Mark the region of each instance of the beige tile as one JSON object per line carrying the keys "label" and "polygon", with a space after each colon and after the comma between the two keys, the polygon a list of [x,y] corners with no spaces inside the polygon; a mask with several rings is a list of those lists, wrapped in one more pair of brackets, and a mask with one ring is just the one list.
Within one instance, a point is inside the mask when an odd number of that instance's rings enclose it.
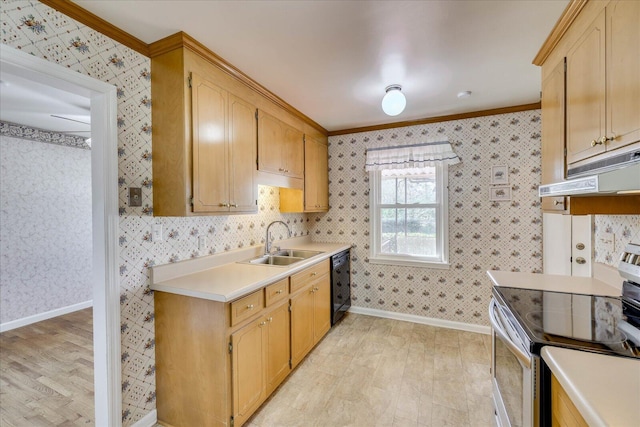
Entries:
{"label": "beige tile", "polygon": [[465,383],[461,381],[455,381],[455,378],[447,380],[434,380],[433,387],[433,403],[439,405],[466,412],[468,408],[467,404]]}
{"label": "beige tile", "polygon": [[435,345],[441,345],[459,347],[459,335],[457,330],[441,328],[436,330],[435,339]]}
{"label": "beige tile", "polygon": [[[431,425],[439,427],[466,427],[471,426],[467,411],[456,410],[449,407],[433,403]],[[473,427],[479,427],[474,422]]]}

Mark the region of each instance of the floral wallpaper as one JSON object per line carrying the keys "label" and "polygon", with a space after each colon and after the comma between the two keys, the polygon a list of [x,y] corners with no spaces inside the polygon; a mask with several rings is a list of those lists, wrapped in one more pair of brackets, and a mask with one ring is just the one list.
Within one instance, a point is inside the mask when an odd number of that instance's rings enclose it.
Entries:
{"label": "floral wallpaper", "polygon": [[0,135],[43,142],[53,144],[90,150],[90,147],[87,143],[85,137],[48,131],[12,123],[0,121]]}
{"label": "floral wallpaper", "polygon": [[28,139],[23,138],[17,131],[14,136],[6,136],[3,123],[0,142],[0,248],[0,324],[92,300],[93,292],[91,284],[92,212],[91,187],[91,151],[73,146],[44,143],[37,140],[37,136],[47,143],[50,139],[46,132],[21,127]]}
{"label": "floral wallpaper", "polygon": [[[350,241],[355,245],[352,254],[352,299],[355,306],[488,326],[487,308],[491,293],[491,285],[485,271],[491,269],[532,272],[541,272],[542,233],[540,204],[537,195],[540,172],[540,110],[329,137],[330,212],[313,215],[311,235],[318,241]],[[369,264],[369,192],[368,175],[364,169],[366,148],[418,143],[447,137],[463,162],[449,167],[449,270],[374,264]],[[511,201],[490,201],[490,174],[492,166],[507,166],[508,182],[511,189]]]}
{"label": "floral wallpaper", "polygon": [[[540,272],[541,254],[541,216],[535,191],[539,178],[540,114],[536,111],[334,137],[330,138],[331,212],[324,214],[280,214],[277,188],[259,186],[259,214],[188,218],[154,218],[152,207],[153,176],[152,169],[150,59],[34,0],[2,0],[0,14],[2,43],[115,85],[118,96],[118,139],[120,206],[120,246],[123,425],[132,425],[155,408],[155,382],[153,293],[149,288],[147,266],[172,262],[263,242],[266,225],[277,218],[287,222],[296,236],[310,234],[315,241],[354,242],[353,259],[354,305],[472,323],[487,324],[485,314],[490,288],[485,272],[489,268]],[[464,163],[449,170],[450,198],[450,257],[452,265],[449,271],[374,265],[368,264],[368,185],[364,167],[364,151],[367,146],[396,144],[437,136],[447,135]],[[508,165],[513,198],[507,202],[489,202],[489,168],[495,165]],[[142,187],[143,207],[130,208],[127,204],[128,186]],[[151,241],[151,225],[162,223],[164,240]],[[207,236],[206,248],[199,251],[197,236]],[[606,217],[602,220],[617,229],[620,219]]]}
{"label": "floral wallpaper", "polygon": [[[625,247],[628,243],[632,242],[640,244],[640,215],[596,215],[594,219],[595,223],[594,229],[595,249],[594,261],[618,268],[619,258]],[[608,236],[604,233],[612,233],[614,237],[614,251],[609,251],[602,243],[602,239],[608,240]]]}

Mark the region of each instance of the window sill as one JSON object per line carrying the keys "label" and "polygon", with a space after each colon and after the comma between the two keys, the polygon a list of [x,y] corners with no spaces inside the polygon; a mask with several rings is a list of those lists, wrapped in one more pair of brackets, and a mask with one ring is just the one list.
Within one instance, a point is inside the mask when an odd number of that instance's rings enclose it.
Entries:
{"label": "window sill", "polygon": [[378,257],[376,258],[370,258],[369,261],[370,264],[383,264],[390,265],[409,266],[434,269],[446,270],[450,269],[450,263],[445,263],[429,261],[410,260],[406,259],[388,258],[384,258]]}

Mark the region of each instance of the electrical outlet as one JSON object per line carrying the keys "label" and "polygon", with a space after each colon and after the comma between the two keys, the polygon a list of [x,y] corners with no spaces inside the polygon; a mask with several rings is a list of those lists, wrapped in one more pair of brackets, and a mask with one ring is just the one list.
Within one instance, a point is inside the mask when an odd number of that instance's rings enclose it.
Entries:
{"label": "electrical outlet", "polygon": [[207,242],[206,236],[199,236],[198,239],[198,250],[203,250],[206,248]]}
{"label": "electrical outlet", "polygon": [[157,242],[159,242],[163,240],[163,229],[162,224],[158,223],[154,223],[153,225],[152,223],[152,241]]}
{"label": "electrical outlet", "polygon": [[605,232],[599,240],[599,245],[600,249],[604,251],[604,252],[613,253],[615,252],[615,234],[610,232]]}

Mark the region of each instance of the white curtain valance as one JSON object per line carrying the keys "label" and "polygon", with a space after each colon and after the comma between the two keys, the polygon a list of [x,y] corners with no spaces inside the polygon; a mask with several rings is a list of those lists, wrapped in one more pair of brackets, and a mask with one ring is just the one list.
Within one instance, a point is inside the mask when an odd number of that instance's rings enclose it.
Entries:
{"label": "white curtain valance", "polygon": [[369,148],[366,153],[366,163],[365,167],[366,171],[379,170],[411,169],[416,168],[432,167],[441,162],[451,165],[459,163],[460,159],[452,149],[451,144],[447,141],[439,141],[408,145],[373,148]]}

